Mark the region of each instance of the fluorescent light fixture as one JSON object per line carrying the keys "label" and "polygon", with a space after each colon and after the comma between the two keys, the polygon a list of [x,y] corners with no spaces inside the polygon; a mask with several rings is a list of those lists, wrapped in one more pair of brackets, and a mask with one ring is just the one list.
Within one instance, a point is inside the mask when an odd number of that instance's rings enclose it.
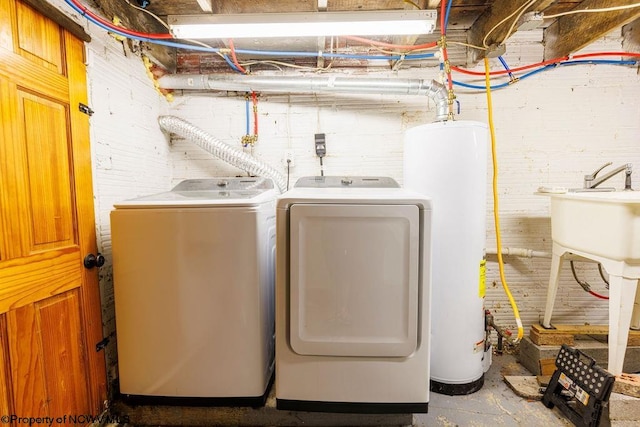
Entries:
{"label": "fluorescent light fixture", "polygon": [[386,11],[283,13],[176,15],[168,16],[168,23],[175,38],[186,39],[241,38],[336,36],[345,35],[363,36],[382,35],[408,35],[429,34],[434,31],[437,17],[436,10],[392,10]]}

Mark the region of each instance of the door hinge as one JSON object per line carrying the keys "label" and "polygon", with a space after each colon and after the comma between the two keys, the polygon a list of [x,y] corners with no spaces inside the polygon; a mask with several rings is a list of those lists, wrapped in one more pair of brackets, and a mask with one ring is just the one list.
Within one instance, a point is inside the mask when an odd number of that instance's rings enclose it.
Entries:
{"label": "door hinge", "polygon": [[104,338],[96,344],[96,352],[98,352],[104,349],[108,344],[110,339],[108,338],[110,337],[106,337]]}
{"label": "door hinge", "polygon": [[79,111],[90,116],[94,113],[94,109],[93,111],[89,106],[82,103],[79,103]]}

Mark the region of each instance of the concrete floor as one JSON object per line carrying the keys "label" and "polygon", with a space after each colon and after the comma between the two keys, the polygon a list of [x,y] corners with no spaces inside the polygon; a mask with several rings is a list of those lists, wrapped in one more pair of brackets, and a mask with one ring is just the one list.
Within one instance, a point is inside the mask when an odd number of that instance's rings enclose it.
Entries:
{"label": "concrete floor", "polygon": [[520,375],[532,375],[523,366],[518,363],[513,355],[506,354],[500,355],[494,354],[492,366],[485,375],[485,384],[480,391],[466,396],[447,396],[431,393],[428,414],[414,414],[413,419],[413,426],[475,427],[512,426],[550,427],[555,426],[574,426],[571,422],[567,420],[557,408],[551,409],[546,408],[540,401],[529,401],[518,396],[509,388],[503,380],[503,376]]}
{"label": "concrete floor", "polygon": [[532,375],[524,367],[517,362],[514,355],[493,355],[493,363],[485,377],[485,385],[480,391],[466,396],[448,396],[431,393],[428,414],[383,415],[335,414],[283,411],[276,410],[273,390],[265,407],[259,409],[245,408],[195,408],[156,406],[131,407],[115,401],[111,410],[121,416],[126,416],[129,425],[160,425],[239,426],[243,425],[264,426],[331,426],[398,425],[464,427],[524,426],[541,427],[568,426],[572,425],[557,408],[548,409],[539,401],[530,401],[517,396],[506,384],[502,377],[506,375]]}

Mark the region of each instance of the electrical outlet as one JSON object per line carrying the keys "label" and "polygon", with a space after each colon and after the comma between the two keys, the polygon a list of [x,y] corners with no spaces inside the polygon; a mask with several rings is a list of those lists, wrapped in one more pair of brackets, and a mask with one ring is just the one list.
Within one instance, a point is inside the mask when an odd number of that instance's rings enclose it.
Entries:
{"label": "electrical outlet", "polygon": [[282,161],[284,167],[287,168],[287,166],[292,169],[295,165],[294,158],[294,150],[292,149],[286,149],[288,150],[284,150],[283,154]]}

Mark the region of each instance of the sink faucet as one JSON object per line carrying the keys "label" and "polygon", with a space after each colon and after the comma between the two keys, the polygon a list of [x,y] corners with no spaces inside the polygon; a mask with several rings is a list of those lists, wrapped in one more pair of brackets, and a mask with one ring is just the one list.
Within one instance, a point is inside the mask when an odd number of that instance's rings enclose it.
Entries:
{"label": "sink faucet", "polygon": [[631,190],[631,184],[632,164],[628,163],[620,166],[600,177],[596,178],[597,174],[606,167],[612,164],[610,161],[599,168],[594,172],[590,174],[584,176],[584,189],[595,189],[599,185],[610,178],[619,173],[623,171],[625,172],[625,190]]}

